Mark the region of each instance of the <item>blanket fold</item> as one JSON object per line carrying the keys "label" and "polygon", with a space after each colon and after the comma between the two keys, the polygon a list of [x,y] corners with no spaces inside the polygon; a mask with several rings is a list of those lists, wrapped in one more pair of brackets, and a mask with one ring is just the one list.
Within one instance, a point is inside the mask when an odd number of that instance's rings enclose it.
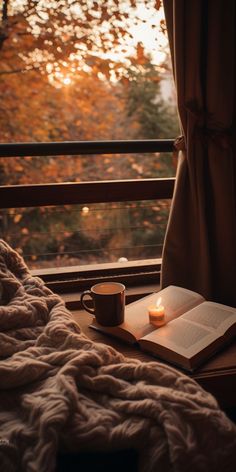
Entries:
{"label": "blanket fold", "polygon": [[51,292],[40,278],[32,277],[23,259],[4,241],[0,239],[0,285],[2,293],[0,299],[0,470],[8,472],[51,472],[55,470],[57,453],[61,450],[74,452],[95,451],[106,451],[133,448],[139,451],[139,468],[141,472],[153,472],[158,470],[180,472],[190,471],[201,472],[234,471],[236,466],[236,428],[219,407],[214,397],[205,391],[193,380],[173,368],[156,361],[146,363],[126,358],[111,347],[92,341],[84,335],[59,296]]}

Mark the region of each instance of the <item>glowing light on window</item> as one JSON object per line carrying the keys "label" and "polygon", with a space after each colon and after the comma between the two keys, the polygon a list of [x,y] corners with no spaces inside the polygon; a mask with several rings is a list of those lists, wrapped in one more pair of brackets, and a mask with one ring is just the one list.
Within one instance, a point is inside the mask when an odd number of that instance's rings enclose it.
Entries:
{"label": "glowing light on window", "polygon": [[83,209],[81,210],[83,215],[85,215],[89,213],[89,208],[85,206],[86,207],[81,208]]}
{"label": "glowing light on window", "polygon": [[71,83],[71,79],[69,77],[65,77],[63,80],[63,84],[66,85],[70,85]]}

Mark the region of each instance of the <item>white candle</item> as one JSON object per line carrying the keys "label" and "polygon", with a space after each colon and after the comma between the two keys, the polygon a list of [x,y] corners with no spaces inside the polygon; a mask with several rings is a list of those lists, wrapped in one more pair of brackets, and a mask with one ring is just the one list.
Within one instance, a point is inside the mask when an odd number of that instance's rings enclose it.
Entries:
{"label": "white candle", "polygon": [[159,327],[165,324],[165,310],[163,305],[161,305],[161,300],[160,297],[157,301],[157,304],[148,308],[149,318],[149,322],[155,326]]}

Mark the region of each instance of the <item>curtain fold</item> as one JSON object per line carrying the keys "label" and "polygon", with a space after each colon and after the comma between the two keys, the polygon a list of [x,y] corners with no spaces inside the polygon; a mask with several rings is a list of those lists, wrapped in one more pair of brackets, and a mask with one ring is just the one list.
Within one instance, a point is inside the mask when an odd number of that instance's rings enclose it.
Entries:
{"label": "curtain fold", "polygon": [[172,284],[183,286],[199,292],[208,299],[236,306],[236,149],[235,145],[236,125],[236,2],[232,0],[163,0],[165,12],[171,52],[174,78],[176,86],[178,109],[185,145],[179,153],[178,168],[173,200],[164,244],[161,282],[162,287]]}

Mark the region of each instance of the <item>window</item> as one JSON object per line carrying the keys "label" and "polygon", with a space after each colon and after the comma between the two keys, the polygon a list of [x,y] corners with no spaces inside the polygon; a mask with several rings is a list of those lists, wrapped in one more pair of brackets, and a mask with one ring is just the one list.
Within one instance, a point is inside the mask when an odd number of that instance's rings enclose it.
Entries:
{"label": "window", "polygon": [[[178,132],[173,86],[170,80],[170,61],[161,2],[117,1],[77,2],[61,1],[59,9],[56,1],[40,1],[29,8],[28,3],[15,0],[3,2],[2,25],[5,34],[1,36],[0,71],[1,107],[5,112],[1,114],[0,143],[37,142],[98,142],[135,140],[139,142],[126,152],[118,146],[116,154],[112,144],[102,152],[74,153],[71,146],[64,155],[59,147],[58,154],[38,150],[31,155],[27,147],[24,154],[15,148],[10,157],[3,157],[0,162],[0,182],[2,186],[2,207],[0,215],[1,236],[20,252],[32,269],[41,269],[75,266],[84,266],[111,263],[115,268],[121,264],[129,269],[131,261],[153,260],[161,257],[161,250],[169,208],[171,191],[166,199],[157,199],[154,191],[153,198],[142,200],[143,194],[119,201],[110,192],[109,199],[100,200],[95,194],[92,202],[90,193],[77,205],[69,206],[67,198],[56,205],[47,205],[20,207],[18,196],[16,208],[9,205],[9,185],[13,185],[10,195],[18,195],[16,186],[37,184],[39,190],[45,193],[47,184],[70,182],[129,181],[146,179],[145,190],[155,178],[174,178],[176,165],[170,152],[142,152],[140,140],[159,139],[172,139]],[[28,203],[32,201],[32,188],[28,187]],[[1,146],[2,156],[11,155],[5,149]],[[91,184],[87,189],[99,189]],[[172,147],[170,140],[168,150]]]}

